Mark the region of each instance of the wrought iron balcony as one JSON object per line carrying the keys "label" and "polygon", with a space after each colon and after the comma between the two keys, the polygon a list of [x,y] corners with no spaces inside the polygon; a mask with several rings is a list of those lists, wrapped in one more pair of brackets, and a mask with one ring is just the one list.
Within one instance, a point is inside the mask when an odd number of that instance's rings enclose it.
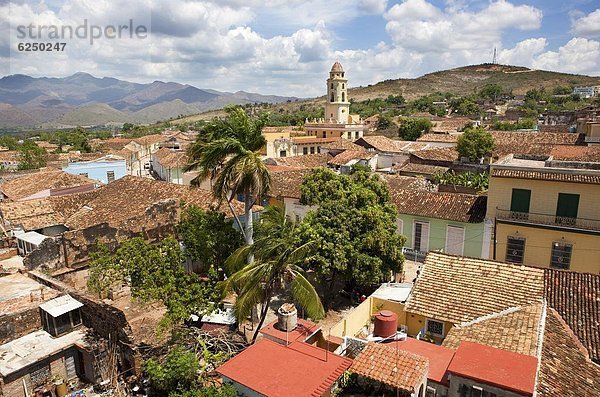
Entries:
{"label": "wrought iron balcony", "polygon": [[563,228],[585,230],[596,231],[600,231],[600,220],[578,218],[564,217],[546,214],[517,212],[496,208],[496,219],[501,220],[505,220],[520,223],[536,225],[543,225]]}

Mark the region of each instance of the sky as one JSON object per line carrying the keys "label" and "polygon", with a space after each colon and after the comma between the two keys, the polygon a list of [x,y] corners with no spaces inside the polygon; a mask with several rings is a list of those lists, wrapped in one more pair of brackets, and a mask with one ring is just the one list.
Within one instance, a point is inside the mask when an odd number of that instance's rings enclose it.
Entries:
{"label": "sky", "polygon": [[[113,77],[135,82],[172,81],[223,91],[243,91],[302,97],[322,95],[325,90],[325,81],[332,63],[339,60],[346,71],[350,86],[373,84],[386,79],[411,78],[439,70],[491,61],[496,47],[498,63],[572,73],[600,76],[600,0],[561,1],[557,0],[494,0],[490,1],[444,0],[194,0],[74,0],[14,1],[0,0],[0,75],[25,74],[33,76],[63,77],[84,71],[98,77]],[[67,37],[58,40],[48,36],[50,27],[43,31],[41,39],[35,34],[38,26],[76,29],[85,22],[104,31],[90,44],[90,29],[85,38]],[[18,50],[19,43],[66,42],[64,51],[27,52]],[[110,26],[131,25],[134,29],[141,25],[140,35],[111,38]],[[33,36],[25,29],[33,25]]]}

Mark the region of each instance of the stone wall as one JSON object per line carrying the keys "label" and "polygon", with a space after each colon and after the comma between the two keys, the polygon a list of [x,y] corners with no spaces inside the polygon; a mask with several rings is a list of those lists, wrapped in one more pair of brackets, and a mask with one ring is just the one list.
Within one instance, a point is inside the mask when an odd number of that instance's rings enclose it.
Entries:
{"label": "stone wall", "polygon": [[42,328],[40,313],[40,310],[37,306],[23,311],[0,316],[0,345],[21,337]]}
{"label": "stone wall", "polygon": [[137,376],[141,374],[141,369],[142,359],[134,344],[131,329],[123,312],[117,308],[94,298],[81,291],[75,289],[70,286],[40,272],[33,271],[28,274],[38,282],[60,291],[68,293],[74,298],[85,305],[81,310],[83,325],[94,330],[97,335],[104,339],[117,342],[122,370],[132,370],[132,374]]}
{"label": "stone wall", "polygon": [[107,244],[111,250],[116,249],[119,243],[130,238],[140,236],[149,241],[158,241],[170,235],[175,234],[175,227],[179,220],[180,210],[179,203],[175,200],[171,199],[158,202],[147,208],[143,214],[128,219],[115,226],[106,223],[102,223],[83,229],[68,231],[53,239],[47,239],[36,249],[24,258],[24,266],[29,270],[37,270],[53,272],[65,268],[78,268],[85,265],[89,259],[89,255],[98,242]]}

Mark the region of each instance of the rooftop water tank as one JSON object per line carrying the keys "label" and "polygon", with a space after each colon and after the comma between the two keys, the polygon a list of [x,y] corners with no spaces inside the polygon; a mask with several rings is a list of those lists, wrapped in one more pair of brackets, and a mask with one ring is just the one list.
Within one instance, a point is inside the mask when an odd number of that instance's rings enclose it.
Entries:
{"label": "rooftop water tank", "polygon": [[387,310],[383,310],[375,315],[374,328],[373,335],[379,337],[386,338],[396,334],[397,328],[398,319],[397,314],[391,311]]}

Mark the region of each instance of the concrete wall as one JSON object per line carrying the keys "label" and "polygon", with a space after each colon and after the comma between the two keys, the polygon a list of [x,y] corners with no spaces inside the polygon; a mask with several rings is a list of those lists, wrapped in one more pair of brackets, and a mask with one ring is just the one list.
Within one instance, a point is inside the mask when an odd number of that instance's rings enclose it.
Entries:
{"label": "concrete wall", "polygon": [[405,246],[407,247],[414,248],[414,235],[413,237],[414,221],[429,222],[429,251],[441,251],[446,252],[446,241],[448,226],[464,227],[464,237],[463,256],[480,257],[482,252],[484,229],[484,223],[469,223],[457,222],[440,219],[419,217],[406,214],[399,214],[399,219],[402,220],[402,230],[400,231],[407,239]]}
{"label": "concrete wall", "polygon": [[[502,261],[506,258],[506,245],[508,236],[513,236],[525,238],[524,263],[541,267],[549,267],[552,247],[553,242],[565,242],[573,245],[570,270],[600,274],[600,233],[584,233],[566,228],[561,229],[532,224],[528,225],[514,225],[497,222],[496,227],[496,254],[495,259]],[[544,181],[521,179],[491,177],[488,195],[488,205],[487,216],[490,220],[495,218],[496,208],[510,210],[512,190],[514,188],[531,190],[530,213],[536,213],[554,216],[556,212],[559,193],[572,193],[580,195],[578,211],[578,218],[600,220],[600,206],[597,201],[600,196],[600,185]],[[494,258],[494,240],[490,245],[490,257]]]}
{"label": "concrete wall", "polygon": [[490,385],[452,374],[450,378],[450,385],[448,391],[448,396],[459,396],[461,395],[459,391],[461,389],[461,385],[463,385],[469,390],[469,394],[474,385],[480,387],[489,394],[490,393],[494,393],[500,397],[523,397],[523,395],[519,394],[509,391]]}
{"label": "concrete wall", "polygon": [[[418,314],[407,312],[406,315],[406,324],[408,328],[408,332],[407,332],[409,336],[416,337],[420,333],[422,329],[425,329],[427,317]],[[444,322],[444,333],[443,338],[436,336],[432,336],[436,343],[440,344],[447,335],[449,331],[455,324],[448,322]]]}
{"label": "concrete wall", "polygon": [[372,297],[368,297],[365,301],[351,311],[339,322],[332,327],[329,331],[330,335],[339,337],[350,336],[354,336],[358,334],[366,327],[371,326],[371,317],[378,312],[382,310],[390,310],[398,315],[398,326],[406,325],[406,313],[404,310],[404,305],[400,303]]}

